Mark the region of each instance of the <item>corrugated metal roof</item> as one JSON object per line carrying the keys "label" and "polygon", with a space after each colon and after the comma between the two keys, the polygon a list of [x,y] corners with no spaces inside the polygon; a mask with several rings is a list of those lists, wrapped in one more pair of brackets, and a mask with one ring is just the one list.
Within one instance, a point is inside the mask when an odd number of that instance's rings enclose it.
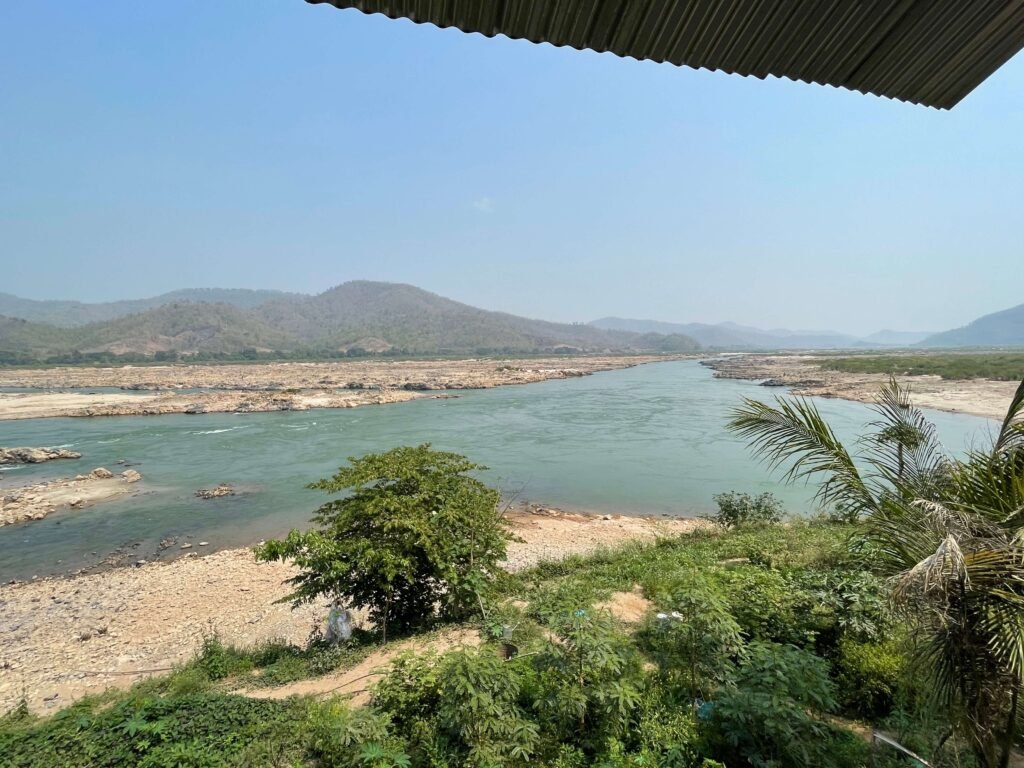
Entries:
{"label": "corrugated metal roof", "polygon": [[1024,46],[1024,0],[307,0],[445,27],[569,47],[764,78],[770,75],[835,86],[939,108],[951,108]]}

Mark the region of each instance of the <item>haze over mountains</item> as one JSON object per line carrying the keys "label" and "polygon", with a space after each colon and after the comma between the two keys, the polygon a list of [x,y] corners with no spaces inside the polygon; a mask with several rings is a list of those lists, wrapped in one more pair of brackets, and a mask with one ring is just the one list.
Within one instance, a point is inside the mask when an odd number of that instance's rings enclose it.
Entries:
{"label": "haze over mountains", "polygon": [[[407,285],[354,280],[314,296],[243,290],[179,291],[150,299],[94,305],[71,302],[31,301],[0,295],[0,350],[10,355],[46,359],[70,355],[197,355],[220,356],[281,353],[340,354],[462,354],[583,351],[674,352],[697,350],[698,346],[691,338],[674,334],[642,334],[604,330],[585,325],[560,324],[478,309]],[[104,321],[83,323],[84,318],[105,316]]]}
{"label": "haze over mountains", "polygon": [[735,324],[676,323],[608,317],[585,324],[555,323],[475,308],[408,285],[353,280],[314,296],[266,290],[224,289],[181,290],[146,299],[92,304],[74,301],[35,301],[0,293],[0,362],[120,357],[211,357],[296,355],[423,354],[471,354],[550,352],[685,352],[703,348],[723,350],[842,349],[925,346],[930,347],[1024,346],[1024,305],[980,318],[963,328],[936,334],[884,330],[863,338],[827,331],[766,330]]}
{"label": "haze over mountains", "polygon": [[703,346],[720,349],[750,350],[799,349],[831,349],[874,348],[892,346],[910,346],[921,342],[932,334],[928,332],[912,332],[883,330],[863,338],[831,331],[793,331],[785,329],[765,330],[729,322],[714,324],[692,323],[679,323],[611,317],[606,317],[591,322],[596,327],[612,330],[625,330],[637,332],[680,333],[692,337]]}

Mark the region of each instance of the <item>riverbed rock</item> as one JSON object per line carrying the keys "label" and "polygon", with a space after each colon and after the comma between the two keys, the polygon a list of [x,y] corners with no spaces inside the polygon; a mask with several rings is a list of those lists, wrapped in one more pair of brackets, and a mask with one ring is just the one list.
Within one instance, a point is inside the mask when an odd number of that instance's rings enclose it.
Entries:
{"label": "riverbed rock", "polygon": [[90,474],[91,477],[97,479],[110,479],[113,477],[113,473],[105,468],[100,467],[93,470]]}
{"label": "riverbed rock", "polygon": [[128,469],[121,473],[121,477],[128,483],[133,483],[138,482],[141,478],[141,474],[137,471],[133,469]]}
{"label": "riverbed rock", "polygon": [[229,484],[220,484],[215,487],[208,489],[200,489],[195,492],[195,496],[202,499],[210,499],[235,495],[235,489]]}
{"label": "riverbed rock", "polygon": [[0,448],[0,465],[7,464],[31,464],[40,463],[56,459],[77,459],[82,457],[80,453],[61,448],[51,448],[41,447],[37,448],[27,447],[18,447],[16,448]]}

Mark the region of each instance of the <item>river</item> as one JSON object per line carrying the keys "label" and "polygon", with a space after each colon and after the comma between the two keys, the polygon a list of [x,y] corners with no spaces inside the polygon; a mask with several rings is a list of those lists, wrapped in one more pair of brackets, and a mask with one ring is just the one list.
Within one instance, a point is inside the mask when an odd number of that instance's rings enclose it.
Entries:
{"label": "river", "polygon": [[[713,495],[726,490],[774,491],[795,515],[814,511],[807,487],[781,487],[724,428],[730,409],[746,397],[765,399],[784,392],[743,381],[717,380],[694,360],[654,364],[571,379],[461,393],[459,397],[348,409],[293,412],[44,419],[0,422],[0,445],[66,446],[82,453],[83,459],[13,468],[0,474],[4,487],[82,473],[102,465],[116,472],[130,465],[144,474],[136,496],[90,508],[54,513],[44,520],[0,528],[0,580],[68,572],[96,564],[117,550],[125,559],[153,558],[161,540],[176,540],[161,556],[177,555],[181,543],[209,542],[205,549],[247,545],[304,524],[324,496],[304,485],[334,472],[349,456],[428,441],[438,448],[457,451],[490,468],[483,477],[509,495],[564,508],[641,515],[695,516],[714,511]],[[988,439],[995,423],[979,417],[930,411],[945,445],[954,454]],[[818,399],[818,405],[842,439],[852,440],[873,416],[869,408],[856,402]],[[194,490],[226,482],[242,491],[237,496],[211,500],[196,499]]]}

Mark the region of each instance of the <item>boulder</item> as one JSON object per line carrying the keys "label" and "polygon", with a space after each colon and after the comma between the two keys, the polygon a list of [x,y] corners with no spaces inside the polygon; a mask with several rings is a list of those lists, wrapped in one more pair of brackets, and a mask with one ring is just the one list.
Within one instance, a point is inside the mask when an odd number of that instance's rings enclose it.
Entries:
{"label": "boulder", "polygon": [[40,463],[56,459],[73,459],[82,458],[80,453],[60,448],[44,448],[18,447],[16,448],[0,448],[0,464],[29,464]]}
{"label": "boulder", "polygon": [[121,473],[121,477],[128,483],[133,483],[138,482],[141,478],[141,474],[133,469],[128,469]]}
{"label": "boulder", "polygon": [[95,469],[90,473],[90,477],[94,479],[109,479],[113,478],[113,473],[105,468],[100,467]]}

